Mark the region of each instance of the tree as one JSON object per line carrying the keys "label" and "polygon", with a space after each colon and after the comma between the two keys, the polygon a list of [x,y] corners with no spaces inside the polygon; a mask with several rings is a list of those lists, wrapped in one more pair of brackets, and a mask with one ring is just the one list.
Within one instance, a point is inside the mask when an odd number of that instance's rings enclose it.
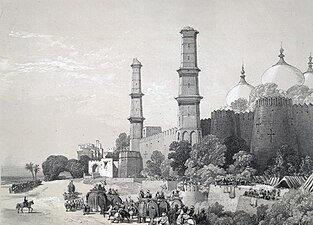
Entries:
{"label": "tree", "polygon": [[31,161],[30,163],[26,163],[25,168],[25,169],[29,171],[32,175],[33,180],[35,180],[34,169],[34,165]]}
{"label": "tree", "polygon": [[130,136],[125,133],[120,133],[117,139],[116,140],[116,150],[118,151],[127,150],[125,149],[129,148],[130,144]]}
{"label": "tree", "polygon": [[160,168],[161,172],[161,176],[167,178],[171,176],[172,175],[171,172],[171,166],[170,164],[171,160],[167,159],[166,159],[161,163]]}
{"label": "tree", "polygon": [[248,109],[248,100],[244,98],[240,98],[231,103],[230,108],[234,111],[238,113],[242,112],[246,112]]}
{"label": "tree", "polygon": [[237,152],[243,151],[250,152],[250,149],[245,140],[239,137],[235,136],[231,136],[224,139],[224,145],[225,145],[227,149],[225,153],[225,162],[224,167],[225,169],[230,165],[234,163],[234,159],[233,158],[234,154],[239,153]]}
{"label": "tree", "polygon": [[313,224],[313,196],[310,192],[298,190],[291,190],[285,194],[282,199],[273,204],[271,208],[267,211],[265,217],[261,222],[266,222],[262,224],[277,225],[289,225],[300,224],[304,225],[309,224]]}
{"label": "tree", "polygon": [[66,165],[65,167],[65,171],[67,171],[71,174],[73,178],[82,178],[83,176],[84,170],[84,166],[79,160],[73,159],[69,159],[71,160],[68,160]]}
{"label": "tree", "polygon": [[209,192],[209,187],[215,180],[217,178],[220,176],[224,176],[226,175],[226,171],[222,168],[218,166],[211,164],[207,165],[206,165],[202,168],[196,171],[195,172],[193,178],[198,178],[198,181],[200,181],[201,185],[202,192]]}
{"label": "tree", "polygon": [[60,155],[50,155],[42,164],[43,173],[45,176],[45,180],[47,181],[51,181],[57,179],[59,174],[64,171],[68,161],[67,157]]}
{"label": "tree", "polygon": [[254,160],[254,159],[253,155],[248,152],[244,151],[241,151],[237,153],[233,156],[234,164],[233,163],[234,168],[234,172],[235,174],[239,174],[246,170],[248,166],[249,167],[252,167]]}
{"label": "tree", "polygon": [[155,150],[157,151],[153,151],[151,156],[151,160],[149,160],[146,162],[147,166],[147,169],[149,176],[161,176],[161,165],[164,160],[165,160],[165,156],[159,151]]}
{"label": "tree", "polygon": [[284,144],[279,147],[279,148],[276,154],[274,161],[269,162],[268,167],[268,168],[265,172],[265,174],[272,176],[273,175],[281,177],[289,175],[294,175],[298,173],[301,159],[299,155],[288,145]]}
{"label": "tree", "polygon": [[295,85],[291,87],[286,91],[287,97],[291,98],[294,104],[303,104],[308,97],[313,93],[313,89],[310,89],[308,86],[304,85]]}
{"label": "tree", "polygon": [[177,172],[179,176],[183,176],[185,172],[186,168],[185,164],[187,160],[190,157],[191,147],[190,143],[186,141],[181,141],[179,142],[175,141],[170,144],[169,149],[170,153],[168,155],[168,159],[172,159],[171,160],[170,164],[173,169],[173,170]]}
{"label": "tree", "polygon": [[37,174],[39,173],[40,169],[39,165],[37,163],[34,167],[34,176],[36,181],[37,179]]}
{"label": "tree", "polygon": [[84,169],[84,173],[87,174],[88,174],[88,169],[89,161],[91,160],[89,156],[85,155],[82,155],[79,160],[82,165],[83,165]]}
{"label": "tree", "polygon": [[260,98],[265,97],[286,97],[286,92],[282,90],[278,89],[278,85],[274,83],[265,83],[267,84],[262,84],[255,87],[251,92],[249,98],[249,109],[250,111],[254,111],[256,101]]}
{"label": "tree", "polygon": [[313,162],[310,156],[305,156],[305,157],[301,159],[301,165],[300,163],[299,173],[304,176],[307,176],[311,174],[313,170]]}
{"label": "tree", "polygon": [[217,166],[222,166],[224,165],[225,159],[224,155],[226,151],[226,146],[219,141],[219,140],[216,136],[212,135],[207,135],[198,143],[194,145],[191,152],[190,153],[190,157],[185,164],[187,168],[185,174],[185,175],[191,178],[195,176],[197,176],[198,171],[204,167],[205,166],[207,166],[211,164]]}

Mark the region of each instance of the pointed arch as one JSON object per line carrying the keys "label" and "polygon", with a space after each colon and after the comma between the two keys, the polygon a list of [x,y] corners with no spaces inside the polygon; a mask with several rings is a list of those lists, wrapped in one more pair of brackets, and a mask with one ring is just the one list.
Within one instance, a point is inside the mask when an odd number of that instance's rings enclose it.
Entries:
{"label": "pointed arch", "polygon": [[191,142],[190,141],[190,137],[187,131],[184,131],[182,136],[182,140],[185,141]]}
{"label": "pointed arch", "polygon": [[190,142],[192,146],[196,143],[197,143],[197,135],[195,131],[192,131],[190,134]]}

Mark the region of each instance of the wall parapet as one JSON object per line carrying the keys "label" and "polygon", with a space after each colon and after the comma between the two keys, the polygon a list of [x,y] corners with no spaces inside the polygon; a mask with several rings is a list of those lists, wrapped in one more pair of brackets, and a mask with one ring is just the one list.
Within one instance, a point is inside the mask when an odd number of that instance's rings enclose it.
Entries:
{"label": "wall parapet", "polygon": [[172,135],[176,135],[176,134],[178,130],[175,126],[174,128],[172,128],[165,130],[160,133],[150,136],[141,138],[140,141],[140,143],[142,143],[150,141],[157,139],[159,139],[163,137],[171,136]]}
{"label": "wall parapet", "polygon": [[267,97],[263,97],[259,98],[256,102],[256,106],[260,107],[263,106],[291,106],[293,105],[292,100],[291,98],[281,97],[273,97],[269,96]]}

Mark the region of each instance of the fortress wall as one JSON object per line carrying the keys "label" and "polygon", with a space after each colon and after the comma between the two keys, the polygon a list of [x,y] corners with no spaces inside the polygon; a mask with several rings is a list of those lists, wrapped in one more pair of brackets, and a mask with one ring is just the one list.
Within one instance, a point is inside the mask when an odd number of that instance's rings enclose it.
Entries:
{"label": "fortress wall", "polygon": [[211,134],[211,118],[207,118],[205,119],[201,119],[201,123],[202,135],[203,137],[209,134]]}
{"label": "fortress wall", "polygon": [[181,191],[180,193],[180,197],[182,197],[182,202],[189,207],[192,205],[195,206],[196,203],[198,203],[202,202],[207,201],[207,197],[199,191]]}
{"label": "fortress wall", "polygon": [[142,189],[149,190],[153,193],[155,193],[157,191],[161,191],[163,186],[166,186],[168,191],[176,190],[178,182],[179,181],[169,181],[157,180],[153,181],[145,180],[143,181],[142,182]]}
{"label": "fortress wall", "polygon": [[257,207],[263,204],[264,205],[268,205],[269,207],[270,208],[276,201],[267,200],[263,199],[258,199],[257,202],[257,206],[255,207],[250,205],[251,197],[244,196],[240,196],[238,202],[236,211],[244,211],[252,215],[257,213]]}
{"label": "fortress wall", "polygon": [[252,133],[254,120],[254,112],[246,112],[244,113],[240,113],[236,114],[237,124],[237,129],[240,137],[245,140],[248,146],[250,146],[251,142]]}
{"label": "fortress wall", "polygon": [[143,168],[141,154],[140,156],[140,152],[134,151],[123,151],[119,153],[119,164],[118,177],[123,178],[134,177],[138,177]]}
{"label": "fortress wall", "polygon": [[254,121],[251,144],[251,152],[256,156],[259,166],[264,169],[268,161],[275,156],[278,149],[282,144],[288,144],[296,149],[295,140],[293,135],[291,131],[291,127],[289,121],[290,112],[292,109],[292,103],[291,99],[284,98],[280,97],[268,97],[259,99],[256,103]]}
{"label": "fortress wall", "polygon": [[303,155],[307,155],[311,156],[312,159],[313,157],[313,105],[311,104],[307,105],[305,104],[303,105],[293,105],[292,110],[293,108],[293,115],[290,122],[293,127],[294,130],[296,135],[296,141],[298,146],[299,152]]}
{"label": "fortress wall", "polygon": [[211,114],[211,134],[216,135],[222,142],[226,138],[233,135],[238,136],[238,131],[236,121],[236,117],[234,111],[228,110],[216,110],[218,111],[213,111]]}
{"label": "fortress wall", "polygon": [[147,137],[141,139],[139,144],[140,148],[140,152],[143,160],[143,165],[144,169],[146,166],[146,162],[151,159],[152,152],[157,150],[162,152],[166,159],[167,158],[169,151],[169,146],[172,142],[177,140],[177,128],[171,128],[155,135],[154,135]]}
{"label": "fortress wall", "polygon": [[252,187],[251,186],[247,186],[239,188],[235,188],[235,194],[236,194],[235,198],[231,198],[229,197],[229,193],[224,193],[224,186],[214,185],[210,185],[208,200],[209,204],[213,204],[216,202],[224,206],[225,211],[230,211],[235,212],[237,208],[239,197],[243,195],[245,191],[250,190],[248,189]]}

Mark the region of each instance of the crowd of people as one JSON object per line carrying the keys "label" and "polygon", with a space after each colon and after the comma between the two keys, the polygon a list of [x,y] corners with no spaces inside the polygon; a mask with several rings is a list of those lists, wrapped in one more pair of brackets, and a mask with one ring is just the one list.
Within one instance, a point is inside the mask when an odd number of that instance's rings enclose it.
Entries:
{"label": "crowd of people", "polygon": [[198,189],[199,182],[191,181],[187,181],[186,180],[182,181],[182,182],[178,184],[178,189],[181,191],[197,191]]}
{"label": "crowd of people", "polygon": [[232,185],[236,186],[241,185],[251,185],[251,182],[248,180],[244,178],[240,177],[236,177],[228,176],[230,177],[226,177],[220,178],[215,180],[215,185]]}
{"label": "crowd of people", "polygon": [[276,189],[276,188],[271,190],[267,190],[262,188],[258,190],[250,188],[249,191],[246,191],[244,192],[244,196],[252,197],[257,198],[259,198],[267,200],[276,200],[279,196],[280,198],[280,189]]}
{"label": "crowd of people", "polygon": [[21,183],[16,184],[12,184],[10,188],[9,189],[9,193],[21,193],[29,191],[38,186],[41,185],[41,181],[40,180],[37,180],[33,181],[29,181]]}

